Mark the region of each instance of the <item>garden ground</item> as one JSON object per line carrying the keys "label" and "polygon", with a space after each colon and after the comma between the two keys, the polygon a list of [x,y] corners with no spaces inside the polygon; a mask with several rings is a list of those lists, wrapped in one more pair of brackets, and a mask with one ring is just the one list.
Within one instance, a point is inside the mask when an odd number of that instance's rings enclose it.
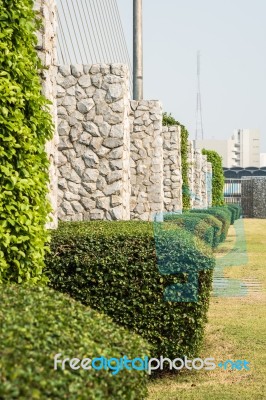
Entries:
{"label": "garden ground", "polygon": [[[201,358],[213,357],[217,363],[228,359],[235,360],[246,360],[250,362],[250,371],[234,371],[217,368],[212,371],[196,371],[192,373],[185,372],[175,376],[165,375],[161,378],[151,381],[149,385],[149,400],[179,400],[194,399],[201,400],[262,399],[266,399],[266,320],[265,316],[266,306],[266,220],[252,219],[245,219],[244,223],[247,243],[248,261],[247,265],[227,267],[225,271],[227,277],[244,281],[251,280],[259,282],[261,286],[259,291],[250,290],[245,297],[212,297],[208,316],[209,320],[206,329],[204,346],[201,353]],[[235,240],[235,233],[234,226],[231,226],[226,242],[219,246],[217,252],[217,257],[224,255],[233,247]]]}

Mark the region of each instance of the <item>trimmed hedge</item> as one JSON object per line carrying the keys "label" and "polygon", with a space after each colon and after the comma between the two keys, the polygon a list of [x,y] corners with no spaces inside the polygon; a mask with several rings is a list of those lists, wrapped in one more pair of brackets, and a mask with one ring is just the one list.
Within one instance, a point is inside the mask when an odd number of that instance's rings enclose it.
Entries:
{"label": "trimmed hedge", "polygon": [[235,219],[239,219],[241,217],[242,213],[242,209],[240,205],[231,203],[227,203],[227,207],[228,207],[230,211],[233,210],[235,210]]}
{"label": "trimmed hedge", "polygon": [[58,369],[54,371],[54,355],[61,353],[61,360],[67,357],[83,359],[103,356],[107,358],[120,358],[126,355],[131,359],[148,355],[149,347],[142,338],[115,325],[108,317],[90,309],[62,294],[47,288],[35,287],[26,287],[22,285],[2,285],[0,293],[1,308],[0,312],[1,328],[0,353],[0,399],[53,399],[86,400],[113,399],[135,400],[146,398],[147,392],[146,388],[147,374],[143,371],[133,371],[121,370],[117,375],[113,375],[111,370],[71,370],[67,362],[64,372],[58,363]]}
{"label": "trimmed hedge", "polygon": [[[191,357],[197,355],[202,341],[212,282],[212,273],[215,263],[211,250],[193,235],[164,223],[155,226],[155,236],[152,223],[137,221],[97,221],[93,222],[84,222],[60,223],[58,230],[52,232],[51,253],[46,256],[46,273],[53,288],[66,293],[85,304],[102,311],[112,317],[115,322],[141,335],[153,345],[152,357],[162,356],[173,358],[186,355]],[[167,290],[177,284],[184,285],[189,276],[195,278],[195,284],[192,289],[194,294],[198,291],[198,301],[185,302],[169,301],[169,294]]]}
{"label": "trimmed hedge", "polygon": [[170,221],[182,228],[194,234],[204,241],[207,244],[212,247],[214,247],[214,227],[207,223],[201,218],[195,215],[192,215],[188,213],[180,214],[168,213],[164,215],[164,221]]}
{"label": "trimmed hedge", "polygon": [[207,155],[207,161],[211,163],[212,165],[212,206],[223,206],[224,204],[224,175],[222,163],[222,157],[215,151],[214,151],[203,149],[202,152],[203,155]]}
{"label": "trimmed hedge", "polygon": [[45,149],[46,142],[52,138],[53,132],[52,119],[49,110],[48,101],[41,93],[42,89],[39,74],[42,68],[41,62],[38,58],[35,48],[37,43],[36,32],[40,27],[40,23],[36,18],[36,13],[33,9],[34,1],[30,0],[0,0],[0,30],[1,34],[0,69],[0,205],[0,283],[15,282],[37,282],[42,280],[42,270],[44,263],[45,244],[48,240],[47,231],[45,227],[51,208],[47,197],[49,177],[49,162]]}
{"label": "trimmed hedge", "polygon": [[232,226],[237,219],[238,219],[237,216],[238,213],[236,209],[227,205],[226,207],[231,213],[231,224]]}
{"label": "trimmed hedge", "polygon": [[[223,226],[222,222],[213,215],[201,213],[196,213],[196,212],[192,214],[200,218],[208,224],[213,227],[214,231],[213,244],[213,248],[216,248],[219,244],[221,241],[222,228]],[[189,217],[192,215],[189,213],[186,213],[186,215]]]}
{"label": "trimmed hedge", "polygon": [[[222,222],[212,215],[206,214],[199,212],[199,213],[187,211],[180,215],[180,214],[169,213],[165,214],[164,219],[167,221],[174,221],[180,219],[178,218],[184,219],[187,221],[191,219],[196,222],[191,224],[188,222],[186,224],[186,229],[191,228],[191,232],[192,232],[205,241],[207,240],[207,243],[211,244],[212,247],[215,248],[217,247],[221,240],[222,226]],[[209,230],[207,232],[207,237],[204,238],[204,234],[201,231],[200,227],[203,222],[209,227],[211,227],[213,231],[211,235],[212,237],[212,243],[207,239]],[[196,219],[198,219],[199,227],[199,231],[197,228]],[[195,230],[193,230],[193,226],[195,226]]]}
{"label": "trimmed hedge", "polygon": [[204,209],[197,209],[191,210],[191,213],[198,213],[209,214],[214,216],[219,220],[222,222],[222,230],[220,238],[220,242],[222,242],[226,239],[228,232],[229,227],[231,223],[232,214],[230,210],[228,208],[224,207],[210,207],[212,208]]}

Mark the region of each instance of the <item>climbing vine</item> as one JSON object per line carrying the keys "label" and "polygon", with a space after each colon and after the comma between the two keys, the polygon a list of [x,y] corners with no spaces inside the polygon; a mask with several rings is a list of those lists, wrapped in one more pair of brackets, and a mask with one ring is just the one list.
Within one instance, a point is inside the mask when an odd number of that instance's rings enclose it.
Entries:
{"label": "climbing vine", "polygon": [[219,206],[224,205],[224,176],[222,164],[222,157],[215,151],[214,151],[203,149],[202,152],[203,155],[207,155],[207,161],[211,163],[212,165],[212,206]]}
{"label": "climbing vine", "polygon": [[50,210],[50,206],[47,199],[49,177],[48,172],[49,164],[45,149],[45,143],[52,138],[53,128],[51,117],[48,108],[48,102],[41,93],[41,85],[39,76],[42,66],[35,49],[37,42],[35,33],[40,27],[39,18],[33,8],[34,0],[0,0],[0,160],[0,282],[38,282],[42,280],[42,269],[44,265],[45,243],[49,240],[45,226]]}
{"label": "climbing vine", "polygon": [[163,125],[166,126],[170,126],[177,125],[181,127],[181,162],[182,174],[183,184],[182,189],[183,205],[183,209],[186,210],[190,209],[190,192],[189,187],[188,170],[189,166],[188,159],[188,136],[189,134],[186,128],[176,120],[175,119],[172,115],[165,112],[164,114],[163,112]]}

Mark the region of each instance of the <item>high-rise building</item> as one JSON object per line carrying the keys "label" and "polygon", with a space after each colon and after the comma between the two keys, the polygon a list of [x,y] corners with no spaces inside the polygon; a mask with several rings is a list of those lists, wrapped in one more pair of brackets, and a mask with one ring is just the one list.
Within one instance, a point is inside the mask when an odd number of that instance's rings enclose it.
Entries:
{"label": "high-rise building", "polygon": [[256,167],[260,167],[260,134],[258,130],[242,129],[235,129],[232,138],[235,144],[235,150],[233,151],[232,158],[234,160],[235,164],[231,166],[247,167],[251,166]]}
{"label": "high-rise building", "polygon": [[266,153],[261,153],[260,156],[260,167],[266,167]]}
{"label": "high-rise building", "polygon": [[234,167],[247,167],[251,166],[256,167],[260,167],[260,134],[258,130],[244,129],[235,129],[232,137],[227,140],[207,140],[199,140],[195,141],[195,147],[201,149],[214,150],[222,157],[223,161],[223,167],[231,168]]}

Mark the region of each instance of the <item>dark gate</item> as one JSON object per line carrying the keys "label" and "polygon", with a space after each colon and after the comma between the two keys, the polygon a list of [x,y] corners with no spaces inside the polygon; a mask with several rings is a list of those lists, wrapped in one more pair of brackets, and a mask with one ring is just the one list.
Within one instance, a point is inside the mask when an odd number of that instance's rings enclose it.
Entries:
{"label": "dark gate", "polygon": [[241,205],[244,218],[266,218],[266,176],[243,176],[241,179],[225,178],[224,194],[225,202],[228,203],[233,203]]}

